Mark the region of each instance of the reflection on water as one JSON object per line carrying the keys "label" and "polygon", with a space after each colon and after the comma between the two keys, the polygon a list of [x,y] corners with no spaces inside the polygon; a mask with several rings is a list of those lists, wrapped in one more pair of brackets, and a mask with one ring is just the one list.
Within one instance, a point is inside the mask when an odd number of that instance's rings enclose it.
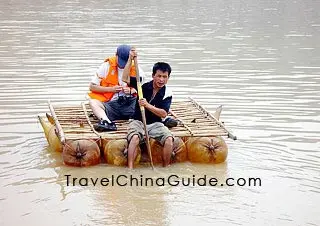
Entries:
{"label": "reflection on water", "polygon": [[[319,95],[320,81],[319,41],[320,36],[319,3],[315,1],[215,1],[159,1],[155,4],[147,1],[122,2],[108,1],[59,1],[53,2],[12,0],[0,2],[0,28],[1,32],[0,49],[0,146],[0,225],[17,225],[22,223],[28,225],[135,225],[139,224],[170,225],[191,224],[210,225],[214,223],[220,225],[320,225],[316,204],[320,202],[319,165],[320,101]],[[132,174],[153,177],[166,177],[174,173],[181,176],[208,175],[223,180],[229,177],[262,177],[262,187],[182,187],[96,187],[66,186],[65,173],[77,177],[100,177],[123,174],[129,175],[127,169],[102,165],[85,169],[77,169],[64,166],[59,153],[53,153],[46,149],[46,142],[35,115],[48,111],[46,103],[49,98],[56,104],[78,103],[84,99],[90,77],[105,57],[114,54],[116,46],[122,43],[132,44],[138,47],[141,66],[150,76],[153,63],[160,60],[169,62],[174,70],[169,81],[174,90],[176,100],[192,96],[210,111],[223,104],[222,121],[239,137],[239,141],[228,141],[229,154],[227,163],[213,166],[186,163],[155,171],[145,168],[136,169]],[[49,217],[55,220],[48,222]]]}

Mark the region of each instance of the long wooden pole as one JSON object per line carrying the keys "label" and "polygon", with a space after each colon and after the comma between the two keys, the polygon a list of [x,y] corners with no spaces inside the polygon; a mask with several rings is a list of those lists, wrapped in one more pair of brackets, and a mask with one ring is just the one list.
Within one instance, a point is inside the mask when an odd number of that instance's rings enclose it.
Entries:
{"label": "long wooden pole", "polygon": [[[153,163],[151,150],[149,137],[146,124],[145,108],[142,106],[140,106],[141,116],[142,114],[142,120],[143,122],[146,139],[146,144],[148,152],[152,169],[154,169],[154,167]],[[142,88],[140,80],[138,64],[137,57],[134,57],[134,62],[136,71],[136,75],[138,96],[139,100],[143,98],[143,95]]]}
{"label": "long wooden pole", "polygon": [[208,116],[212,119],[222,128],[228,133],[228,137],[234,140],[237,140],[237,137],[234,135],[229,131],[228,131],[222,123],[210,113],[206,110],[192,98],[190,96],[189,98],[192,102],[197,108]]}
{"label": "long wooden pole", "polygon": [[191,136],[195,136],[194,135],[191,129],[190,130],[190,126],[189,128],[182,119],[178,118],[178,116],[174,113],[176,112],[174,112],[170,109],[169,111],[173,117],[174,116],[177,120],[179,120],[182,125],[187,129]]}
{"label": "long wooden pole", "polygon": [[63,130],[59,122],[54,110],[53,106],[51,104],[50,100],[48,100],[48,104],[49,108],[50,111],[52,116],[55,123],[55,126],[58,132],[58,136],[60,140],[60,142],[64,145],[66,141]]}

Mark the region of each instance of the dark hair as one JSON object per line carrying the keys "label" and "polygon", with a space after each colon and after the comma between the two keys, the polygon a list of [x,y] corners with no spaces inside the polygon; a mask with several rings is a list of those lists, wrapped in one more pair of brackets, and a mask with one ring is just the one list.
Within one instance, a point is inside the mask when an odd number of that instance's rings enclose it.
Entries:
{"label": "dark hair", "polygon": [[171,73],[171,68],[169,64],[164,62],[158,62],[154,64],[153,69],[153,75],[155,75],[157,70],[159,70],[163,72],[168,72],[169,77]]}

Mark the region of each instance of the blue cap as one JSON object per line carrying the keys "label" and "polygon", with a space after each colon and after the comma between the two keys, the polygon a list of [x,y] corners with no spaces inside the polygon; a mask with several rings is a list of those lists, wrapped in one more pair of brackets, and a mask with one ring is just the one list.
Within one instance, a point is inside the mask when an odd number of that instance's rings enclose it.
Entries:
{"label": "blue cap", "polygon": [[118,65],[120,68],[124,68],[127,62],[129,57],[129,53],[131,49],[131,46],[127,45],[122,45],[118,46],[116,54],[117,54],[118,58]]}

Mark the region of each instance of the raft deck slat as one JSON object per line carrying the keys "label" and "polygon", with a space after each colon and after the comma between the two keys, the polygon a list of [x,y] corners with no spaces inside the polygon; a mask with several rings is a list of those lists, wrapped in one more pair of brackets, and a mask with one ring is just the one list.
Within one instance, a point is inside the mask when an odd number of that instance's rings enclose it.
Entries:
{"label": "raft deck slat", "polygon": [[[97,123],[98,121],[93,115],[90,107],[88,103],[82,103],[81,105],[64,107],[66,106],[54,106],[50,104],[50,111],[55,113],[56,126],[58,124],[61,128],[63,140],[92,139],[125,139],[127,134],[127,129],[129,122],[128,120],[123,120],[115,121],[118,129],[117,131],[103,132],[100,133],[94,130],[93,125]],[[227,136],[233,138],[234,136],[226,129],[222,123],[215,118],[201,106],[192,99],[190,100],[172,103],[170,113],[169,115],[179,120],[178,126],[170,129],[174,136],[179,137],[190,137],[192,136],[197,137],[208,136],[206,137],[215,136]]]}

